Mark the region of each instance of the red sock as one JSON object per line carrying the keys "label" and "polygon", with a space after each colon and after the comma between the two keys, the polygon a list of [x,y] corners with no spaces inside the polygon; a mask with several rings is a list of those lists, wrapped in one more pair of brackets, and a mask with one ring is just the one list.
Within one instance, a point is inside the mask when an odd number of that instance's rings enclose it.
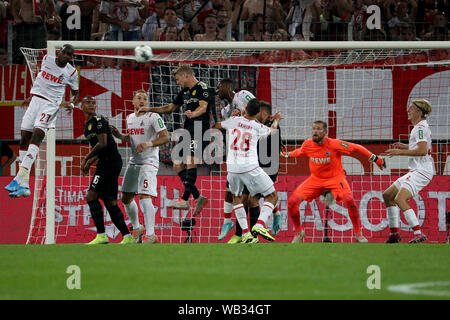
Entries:
{"label": "red sock", "polygon": [[300,220],[299,203],[300,204],[302,200],[300,199],[298,195],[294,194],[289,197],[288,202],[288,213],[294,225],[295,230],[296,234],[302,231]]}
{"label": "red sock", "polygon": [[396,228],[392,227],[391,229],[390,227],[390,232],[391,234],[396,233],[400,232],[399,231],[399,228]]}
{"label": "red sock", "polygon": [[346,194],[343,198],[345,205],[346,208],[348,209],[349,215],[353,225],[353,229],[355,234],[361,232],[361,223],[357,206],[353,198],[350,194]]}

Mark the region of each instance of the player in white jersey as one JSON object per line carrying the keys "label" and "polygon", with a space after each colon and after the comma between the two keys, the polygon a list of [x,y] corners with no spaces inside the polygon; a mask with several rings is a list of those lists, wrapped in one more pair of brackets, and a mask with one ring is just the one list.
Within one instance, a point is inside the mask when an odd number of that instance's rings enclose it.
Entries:
{"label": "player in white jersey", "polygon": [[[225,100],[229,103],[225,107],[221,109],[221,113],[224,120],[228,119],[232,116],[238,116],[242,115],[249,101],[255,97],[252,93],[246,90],[235,92],[234,81],[228,78],[226,78],[221,80],[217,88],[217,94],[220,100]],[[218,241],[224,239],[229,231],[235,226],[231,219],[233,207],[233,201],[232,194],[228,187],[228,182],[224,202],[224,220],[221,232],[218,237]]]}
{"label": "player in white jersey", "polygon": [[227,130],[227,179],[233,199],[233,207],[237,220],[243,231],[242,243],[253,243],[258,241],[250,232],[248,225],[247,218],[242,201],[242,193],[245,185],[252,196],[261,193],[264,197],[264,203],[256,225],[254,225],[251,231],[260,235],[267,240],[272,241],[276,239],[266,230],[265,225],[268,218],[272,213],[278,199],[273,182],[267,174],[263,171],[259,165],[257,147],[258,140],[276,132],[281,115],[278,113],[273,116],[274,122],[270,128],[262,124],[255,121],[256,117],[260,110],[260,102],[256,99],[251,99],[247,105],[245,111],[244,116],[232,117],[222,122],[216,123],[215,128]]}
{"label": "player in white jersey", "polygon": [[143,232],[143,227],[140,225],[138,215],[138,207],[134,199],[135,195],[139,194],[139,204],[144,216],[146,234],[142,238],[142,243],[158,243],[158,238],[154,232],[156,210],[153,205],[152,198],[157,196],[157,174],[159,166],[159,146],[165,144],[170,140],[168,132],[162,118],[156,113],[137,112],[140,108],[148,105],[148,94],[143,90],[139,90],[134,93],[133,101],[134,112],[127,117],[127,134],[121,135],[117,128],[112,127],[112,132],[117,138],[131,143],[132,153],[125,173],[121,190],[122,192],[122,200],[127,214],[130,219],[133,226],[133,234],[138,242]]}
{"label": "player in white jersey", "polygon": [[434,174],[434,163],[431,153],[432,143],[431,136],[431,132],[426,119],[427,115],[433,110],[429,101],[423,99],[412,101],[407,110],[408,119],[414,126],[410,134],[409,144],[405,144],[398,142],[394,143],[393,148],[386,150],[386,154],[390,156],[409,156],[408,162],[409,172],[395,181],[390,187],[383,192],[384,201],[387,208],[387,216],[391,233],[386,243],[397,243],[401,241],[398,231],[400,218],[397,205],[403,213],[408,224],[414,230],[414,238],[408,242],[411,243],[425,242],[427,238],[422,232],[416,215],[413,209],[409,206],[408,201],[422,190],[431,180]]}
{"label": "player in white jersey", "polygon": [[74,48],[69,44],[65,44],[59,52],[56,57],[45,55],[42,61],[41,68],[34,82],[30,93],[30,97],[24,101],[23,106],[28,106],[21,123],[21,138],[19,148],[19,153],[20,169],[15,179],[4,188],[10,192],[9,196],[14,198],[23,196],[25,197],[30,195],[29,182],[29,173],[38,153],[40,145],[45,136],[48,129],[55,127],[56,118],[65,93],[66,86],[70,85],[72,98],[70,102],[65,102],[63,105],[70,113],[78,102],[79,95],[78,90],[78,73],[76,69],[67,62],[73,60]]}

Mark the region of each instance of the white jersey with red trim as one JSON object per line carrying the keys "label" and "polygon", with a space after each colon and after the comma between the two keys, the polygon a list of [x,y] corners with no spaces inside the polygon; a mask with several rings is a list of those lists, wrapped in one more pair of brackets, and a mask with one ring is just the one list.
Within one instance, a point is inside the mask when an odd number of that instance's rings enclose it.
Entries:
{"label": "white jersey with red trim", "polygon": [[227,171],[231,173],[244,173],[259,167],[257,144],[259,139],[266,137],[270,134],[270,128],[254,120],[250,120],[241,116],[239,117],[232,117],[222,122],[221,123],[222,127],[227,130]]}
{"label": "white jersey with red trim", "polygon": [[71,65],[68,62],[64,68],[57,66],[56,61],[56,57],[45,55],[41,65],[41,69],[36,78],[30,93],[34,95],[40,96],[58,105],[61,103],[64,96],[67,84],[73,89],[71,90],[77,91],[79,87],[77,70]]}
{"label": "white jersey with red trim", "polygon": [[429,175],[430,180],[434,173],[434,163],[433,159],[431,155],[432,147],[432,138],[431,131],[428,124],[426,120],[422,120],[417,124],[415,125],[410,134],[409,143],[409,150],[413,150],[418,148],[418,142],[426,142],[428,151],[427,155],[423,156],[419,156],[409,157],[408,164],[409,170],[417,170]]}
{"label": "white jersey with red trim", "polygon": [[236,92],[231,103],[226,106],[227,107],[222,108],[221,112],[223,119],[228,119],[231,115],[233,110],[239,110],[242,114],[250,100],[255,98],[255,96],[250,92],[246,90],[243,90]]}
{"label": "white jersey with red trim", "polygon": [[166,129],[166,127],[161,117],[156,113],[146,113],[137,117],[134,112],[127,117],[127,132],[130,136],[132,150],[132,154],[129,161],[130,164],[139,165],[151,165],[159,168],[159,147],[150,147],[142,152],[136,152],[135,148],[140,144],[158,139],[158,133]]}

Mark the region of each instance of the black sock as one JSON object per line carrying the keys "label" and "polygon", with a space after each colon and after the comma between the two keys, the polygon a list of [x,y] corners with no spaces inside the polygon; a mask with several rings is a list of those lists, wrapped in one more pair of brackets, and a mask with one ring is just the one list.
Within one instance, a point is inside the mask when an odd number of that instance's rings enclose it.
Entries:
{"label": "black sock", "polygon": [[259,217],[260,211],[260,209],[258,205],[257,207],[253,207],[249,209],[249,215],[250,231],[254,225],[256,225],[257,222]]}
{"label": "black sock", "polygon": [[116,204],[117,205],[109,206],[109,205],[105,207],[108,211],[110,215],[111,219],[114,224],[119,230],[121,232],[122,236],[124,236],[130,233],[128,228],[125,222],[123,213],[122,212],[118,205]]}
{"label": "black sock", "polygon": [[90,209],[91,215],[97,230],[97,233],[101,233],[99,234],[105,233],[105,229],[103,215],[103,210],[101,205],[99,201],[98,200],[88,201],[87,203]]}
{"label": "black sock", "polygon": [[197,187],[196,186],[197,172],[197,168],[192,168],[187,170],[187,174],[186,178],[187,182],[190,186],[191,192],[194,199],[197,199],[200,195],[200,193]]}
{"label": "black sock", "polygon": [[188,201],[191,193],[191,189],[187,181],[187,177],[188,171],[187,169],[183,169],[182,171],[178,172],[178,176],[180,177],[181,182],[182,182],[184,187],[184,191],[182,196],[181,198],[186,201]]}

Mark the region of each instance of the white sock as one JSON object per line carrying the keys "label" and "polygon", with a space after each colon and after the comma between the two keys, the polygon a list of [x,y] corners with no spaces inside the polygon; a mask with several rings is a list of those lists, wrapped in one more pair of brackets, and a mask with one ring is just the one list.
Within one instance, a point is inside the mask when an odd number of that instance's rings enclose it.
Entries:
{"label": "white sock", "polygon": [[[233,209],[233,204],[226,201],[224,201],[224,213],[225,215],[229,215],[231,216]],[[224,220],[224,224],[232,222],[231,217],[229,218],[225,217]]]}
{"label": "white sock", "polygon": [[134,199],[128,204],[125,204],[124,202],[124,207],[127,215],[130,219],[134,230],[138,229],[140,226],[138,215],[138,207]]}
{"label": "white sock", "polygon": [[400,215],[399,208],[396,206],[390,206],[388,207],[387,208],[387,215],[388,223],[390,228],[399,228]]}
{"label": "white sock", "polygon": [[33,164],[37,157],[38,151],[39,151],[39,147],[38,146],[34,144],[30,144],[27,151],[25,156],[23,158],[20,166],[30,171]]}
{"label": "white sock", "polygon": [[258,223],[256,224],[260,227],[264,227],[265,229],[265,226],[270,215],[272,215],[274,209],[274,205],[273,204],[268,202],[264,202],[263,206],[262,206],[260,214],[258,218]]}
{"label": "white sock", "polygon": [[412,228],[418,225],[419,225],[419,223],[416,215],[413,209],[407,209],[409,210],[404,211],[404,215],[407,222],[410,227]]}
{"label": "white sock", "polygon": [[244,206],[243,204],[239,204],[235,206],[234,206],[233,210],[235,213],[236,218],[240,226],[243,231],[243,234],[245,234],[245,232],[248,232],[248,226],[247,215],[245,211]]}
{"label": "white sock", "polygon": [[152,203],[152,199],[150,198],[146,198],[144,199],[140,199],[140,205],[141,209],[143,212],[146,231],[146,236],[152,236],[155,232],[154,228],[155,226],[155,217],[156,211]]}
{"label": "white sock", "polygon": [[19,150],[19,164],[21,163],[27,152],[27,150]]}
{"label": "white sock", "polygon": [[29,187],[29,171],[26,169],[22,167],[19,167],[19,171],[15,179],[20,186],[25,187]]}

